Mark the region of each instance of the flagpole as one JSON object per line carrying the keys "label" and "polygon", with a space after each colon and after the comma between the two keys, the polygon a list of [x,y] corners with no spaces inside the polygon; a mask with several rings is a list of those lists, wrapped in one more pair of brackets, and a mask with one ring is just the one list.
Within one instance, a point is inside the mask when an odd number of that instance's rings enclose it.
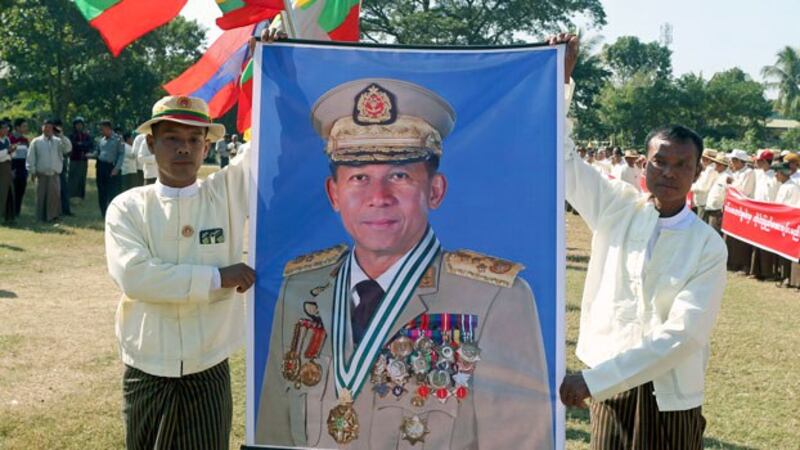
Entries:
{"label": "flagpole", "polygon": [[284,10],[281,15],[285,25],[285,30],[289,38],[300,38],[297,35],[297,31],[295,27],[296,21],[294,15],[294,9],[292,4],[292,0],[283,0],[284,6]]}

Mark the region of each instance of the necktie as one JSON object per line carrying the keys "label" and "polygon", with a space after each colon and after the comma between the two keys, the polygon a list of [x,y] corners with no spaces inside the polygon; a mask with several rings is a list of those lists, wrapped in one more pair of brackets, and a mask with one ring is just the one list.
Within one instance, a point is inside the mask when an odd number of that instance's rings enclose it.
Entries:
{"label": "necktie", "polygon": [[353,312],[352,325],[354,345],[358,345],[362,338],[373,314],[377,310],[384,293],[380,285],[375,280],[369,279],[357,283],[355,287],[359,297],[359,303]]}

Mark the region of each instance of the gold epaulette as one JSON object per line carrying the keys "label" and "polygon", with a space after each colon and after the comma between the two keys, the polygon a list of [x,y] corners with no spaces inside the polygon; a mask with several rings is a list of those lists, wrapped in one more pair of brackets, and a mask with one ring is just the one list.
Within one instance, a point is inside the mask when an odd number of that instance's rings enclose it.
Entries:
{"label": "gold epaulette", "polygon": [[304,255],[298,257],[289,261],[286,265],[283,272],[284,277],[290,276],[299,273],[316,269],[330,265],[336,262],[349,249],[344,243],[327,249],[317,251]]}
{"label": "gold epaulette", "polygon": [[481,281],[503,287],[511,287],[516,277],[520,271],[524,270],[524,266],[521,264],[482,254],[469,250],[461,250],[446,253],[444,257],[446,270],[450,273]]}

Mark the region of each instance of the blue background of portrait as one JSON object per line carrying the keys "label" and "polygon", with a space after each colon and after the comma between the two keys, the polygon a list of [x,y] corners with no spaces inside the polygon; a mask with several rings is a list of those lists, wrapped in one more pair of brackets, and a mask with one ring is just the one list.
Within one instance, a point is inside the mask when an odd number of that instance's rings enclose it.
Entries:
{"label": "blue background of portrait", "polygon": [[260,91],[254,98],[258,150],[255,260],[258,277],[254,294],[254,395],[250,411],[257,411],[266,361],[274,306],[280,289],[283,265],[293,257],[342,243],[352,243],[325,197],[324,182],[329,173],[321,138],[315,133],[310,120],[310,108],[323,93],[344,82],[367,77],[394,78],[419,84],[441,95],[457,111],[454,131],[444,140],[441,169],[450,183],[442,207],[431,213],[431,222],[444,248],[452,250],[465,248],[519,262],[527,267],[520,275],[530,284],[535,296],[546,349],[554,414],[557,389],[555,375],[557,351],[557,311],[561,304],[556,297],[559,271],[557,228],[563,201],[558,199],[557,176],[561,152],[558,148],[558,53],[555,47],[477,51],[471,50],[454,51],[316,46],[286,43],[261,46]]}

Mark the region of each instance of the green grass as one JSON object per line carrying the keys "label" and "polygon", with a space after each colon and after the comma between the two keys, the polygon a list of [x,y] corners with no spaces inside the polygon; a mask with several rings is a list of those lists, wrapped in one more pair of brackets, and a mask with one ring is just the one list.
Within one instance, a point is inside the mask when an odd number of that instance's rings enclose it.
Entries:
{"label": "green grass", "polygon": [[[121,368],[114,336],[114,313],[120,292],[106,273],[102,231],[93,180],[89,180],[87,201],[72,208],[77,217],[64,219],[58,226],[36,223],[32,218],[34,191],[28,191],[22,219],[12,228],[0,226],[0,449],[112,449],[124,447],[121,414]],[[708,421],[705,447],[715,449],[798,449],[800,385],[796,375],[800,366],[800,335],[795,324],[800,316],[800,293],[731,274],[713,340],[704,413]],[[567,217],[568,255],[567,284],[567,344],[568,370],[575,371],[582,367],[574,356],[581,290],[589,253],[590,234],[577,215]],[[244,438],[244,351],[239,351],[231,360],[234,400],[234,421],[231,448],[238,448]],[[589,449],[590,427],[586,411],[569,410],[567,414],[567,449]]]}

